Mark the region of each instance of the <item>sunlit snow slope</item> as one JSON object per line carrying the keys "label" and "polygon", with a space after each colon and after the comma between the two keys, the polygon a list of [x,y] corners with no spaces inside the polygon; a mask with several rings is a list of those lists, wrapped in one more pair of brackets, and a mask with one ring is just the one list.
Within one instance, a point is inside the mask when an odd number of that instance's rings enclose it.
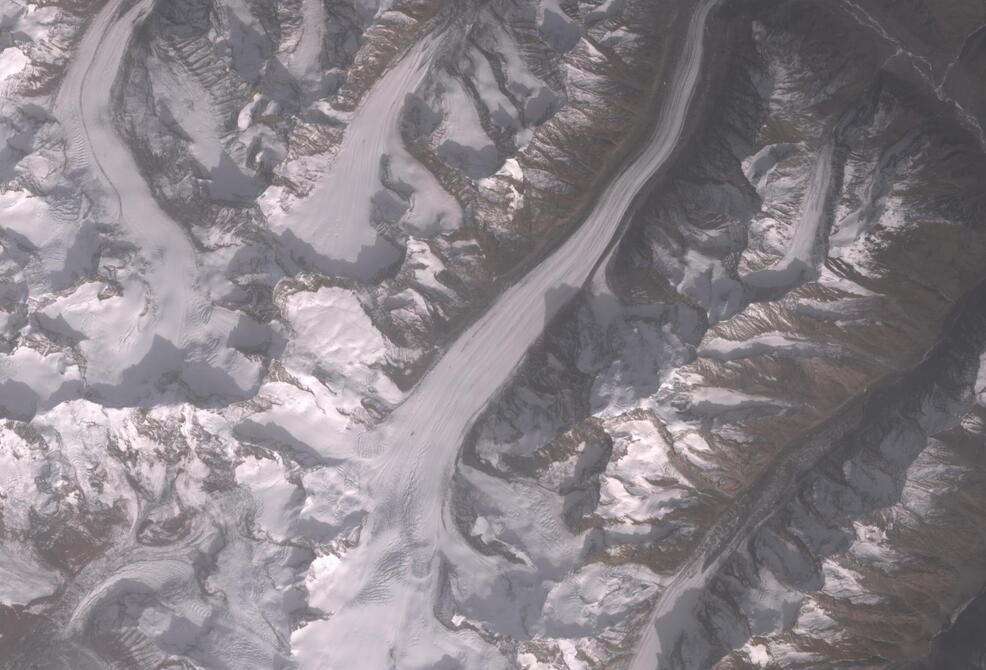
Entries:
{"label": "sunlit snow slope", "polygon": [[986,9],[973,0],[741,2],[737,0],[55,0],[0,0],[0,669],[91,670],[115,668],[661,670],[833,667],[976,667],[986,555],[980,519],[986,512],[986,239],[982,129],[986,118]]}

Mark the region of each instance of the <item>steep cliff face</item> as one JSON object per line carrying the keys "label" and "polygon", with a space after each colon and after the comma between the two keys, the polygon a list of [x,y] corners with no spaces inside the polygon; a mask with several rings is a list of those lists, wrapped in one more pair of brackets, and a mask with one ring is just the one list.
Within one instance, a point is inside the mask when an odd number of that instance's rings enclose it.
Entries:
{"label": "steep cliff face", "polygon": [[969,1],[556,0],[447,3],[429,0],[206,0],[0,3],[0,625],[2,667],[517,668],[981,667],[978,622],[984,591],[983,456],[986,405],[985,8]]}

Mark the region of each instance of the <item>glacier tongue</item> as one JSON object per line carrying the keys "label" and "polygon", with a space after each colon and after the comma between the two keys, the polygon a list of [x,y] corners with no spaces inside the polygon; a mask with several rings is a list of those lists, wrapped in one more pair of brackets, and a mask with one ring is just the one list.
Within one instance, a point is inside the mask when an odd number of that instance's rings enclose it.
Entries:
{"label": "glacier tongue", "polygon": [[889,10],[876,0],[768,4],[718,0],[532,0],[449,3],[438,0],[78,0],[30,4],[0,2],[0,667],[66,668],[703,668],[875,666],[959,667],[975,654],[982,589],[984,379],[983,91],[986,10],[970,0],[926,0]]}

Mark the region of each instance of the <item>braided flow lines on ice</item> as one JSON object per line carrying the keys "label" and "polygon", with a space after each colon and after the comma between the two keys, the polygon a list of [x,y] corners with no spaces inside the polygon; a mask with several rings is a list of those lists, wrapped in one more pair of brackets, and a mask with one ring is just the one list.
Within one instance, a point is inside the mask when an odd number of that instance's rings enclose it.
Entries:
{"label": "braided flow lines on ice", "polygon": [[495,582],[495,560],[477,555],[457,533],[448,505],[449,487],[459,448],[474,420],[507,381],[547,324],[589,279],[631,209],[635,196],[668,161],[682,138],[702,70],[706,21],[718,0],[708,0],[694,10],[684,46],[655,130],[640,152],[612,180],[578,230],[548,258],[503,294],[482,318],[462,334],[405,401],[378,429],[361,437],[364,497],[369,503],[368,519],[358,543],[308,586],[330,618],[309,624],[292,635],[292,649],[303,667],[325,667],[324,649],[332,649],[332,668],[369,667],[431,668],[455,658],[455,667],[499,667],[507,661],[472,630],[450,631],[433,616],[448,565],[484,574],[489,583]]}
{"label": "braided flow lines on ice", "polygon": [[84,338],[79,345],[87,359],[86,384],[111,405],[151,397],[163,376],[177,377],[195,397],[245,396],[257,385],[259,365],[226,346],[227,334],[236,326],[238,316],[213,306],[210,291],[219,280],[205,271],[186,233],[159,208],[129,149],[115,131],[112,122],[113,86],[135,32],[155,3],[144,0],[131,6],[121,0],[107,4],[93,19],[78,47],[55,102],[54,114],[63,127],[69,142],[69,173],[95,186],[98,211],[122,227],[126,237],[138,251],[132,260],[112,269],[121,292],[103,300],[92,300],[101,289],[93,284],[83,285],[51,306],[52,318],[61,318]]}

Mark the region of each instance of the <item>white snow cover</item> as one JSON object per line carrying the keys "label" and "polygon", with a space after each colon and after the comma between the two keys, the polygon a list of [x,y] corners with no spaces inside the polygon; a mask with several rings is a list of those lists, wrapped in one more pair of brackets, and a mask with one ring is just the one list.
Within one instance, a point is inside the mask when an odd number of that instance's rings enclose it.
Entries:
{"label": "white snow cover", "polygon": [[631,565],[610,566],[593,562],[559,583],[548,595],[545,605],[545,620],[548,634],[560,637],[575,637],[590,636],[604,626],[623,619],[631,609],[652,596],[658,585],[652,573],[641,566]]}
{"label": "white snow cover", "polygon": [[0,51],[0,84],[22,71],[27,66],[30,61],[23,51],[17,47],[11,46]]}
{"label": "white snow cover", "polygon": [[445,74],[438,80],[442,95],[442,104],[443,122],[436,134],[443,139],[437,148],[437,154],[448,164],[474,179],[483,179],[498,169],[499,160],[496,148],[482,127],[472,99],[457,78]]}
{"label": "white snow cover", "polygon": [[[510,374],[552,315],[542,297],[552,291],[571,294],[588,278],[639,188],[668,159],[682,131],[702,60],[705,19],[715,2],[708,2],[695,9],[680,66],[672,82],[673,97],[663,120],[638,157],[615,178],[581,227],[559,249],[530,274],[505,292],[490,310],[456,342],[380,428],[359,438],[361,454],[374,454],[364,477],[369,520],[361,533],[359,544],[342,556],[348,567],[344,581],[334,580],[327,597],[335,612],[330,620],[310,623],[292,635],[292,644],[303,667],[326,667],[321,651],[328,646],[334,650],[332,662],[340,667],[397,665],[403,668],[432,667],[448,654],[459,664],[500,667],[503,658],[465,630],[455,634],[431,618],[419,614],[430,609],[442,555],[462,556],[466,552],[448,517],[446,494],[458,447],[475,416]],[[462,558],[477,567],[466,572],[474,582],[482,577],[482,560]],[[521,498],[504,494],[499,499]]]}
{"label": "white snow cover", "polygon": [[[60,575],[32,561],[28,557],[15,554],[5,548],[0,551],[0,604],[8,607],[29,605],[33,600],[52,595],[57,587]],[[0,642],[4,638],[0,632]]]}
{"label": "white snow cover", "polygon": [[607,423],[607,431],[614,437],[613,455],[600,482],[599,515],[616,521],[624,519],[642,524],[652,520],[659,520],[669,511],[680,505],[686,495],[683,489],[668,487],[655,488],[650,482],[675,477],[675,469],[669,465],[668,457],[671,447],[651,419],[613,420]]}
{"label": "white snow cover", "polygon": [[[283,314],[294,333],[291,344],[283,359],[287,367],[298,371],[317,370],[326,375],[328,385],[339,399],[338,406],[351,410],[358,401],[359,393],[373,387],[385,399],[397,401],[399,393],[385,374],[373,367],[383,362],[388,343],[374,326],[354,293],[346,288],[324,287],[313,293],[303,292],[293,293],[285,301]],[[346,393],[351,387],[355,387],[356,393]]]}
{"label": "white snow cover", "polygon": [[[563,496],[535,484],[506,481],[464,463],[458,468],[477,500],[469,534],[514,559],[481,555],[460,535],[448,503],[459,448],[474,420],[506,382],[562,304],[591,278],[596,314],[606,314],[603,273],[593,273],[638,192],[678,146],[699,80],[706,18],[717,0],[696,5],[659,126],[600,196],[584,223],[539,266],[518,281],[434,363],[416,387],[404,392],[383,372],[397,349],[370,319],[367,284],[406,253],[393,309],[417,319],[429,306],[421,294],[454,296],[438,278],[445,267],[428,236],[455,230],[463,221],[459,204],[403,146],[398,117],[408,95],[417,90],[441,56],[438,37],[425,38],[396,60],[353,113],[340,114],[323,101],[314,105],[348,127],[335,154],[283,166],[283,174],[304,184],[308,167],[327,168],[308,194],[271,186],[259,202],[272,231],[304,265],[361,281],[341,282],[310,274],[274,287],[276,313],[262,326],[224,301],[239,291],[224,275],[234,251],[203,249],[156,203],[131,153],[110,124],[113,85],[135,30],[155,3],[111,0],[86,28],[52,112],[66,141],[67,173],[86,175],[85,193],[119,246],[99,255],[99,277],[70,277],[53,292],[50,276],[74,271],[72,249],[86,241],[86,229],[61,230],[67,218],[47,201],[16,189],[0,193],[0,224],[34,248],[28,288],[30,317],[21,342],[0,354],[0,404],[10,416],[31,418],[46,437],[60,436],[67,463],[41,466],[41,449],[0,433],[0,494],[16,498],[42,476],[54,482],[50,499],[31,494],[40,506],[74,505],[86,500],[126,510],[125,553],[107,560],[91,593],[72,606],[70,629],[107,624],[135,584],[162,597],[133,615],[133,627],[167,652],[196,655],[205,630],[222,630],[233,615],[246,631],[274,630],[268,616],[291,618],[291,636],[277,642],[300,668],[510,667],[489,635],[556,637],[557,667],[587,668],[586,640],[661,595],[632,667],[646,667],[669,637],[695,600],[706,573],[688,570],[672,582],[639,565],[578,564],[588,537],[567,530]],[[668,341],[676,326],[649,314],[605,324],[626,355],[596,375],[590,402],[613,441],[613,457],[599,477],[599,518],[624,524],[613,531],[630,535],[686,504],[684,489],[652,482],[674,477],[671,453],[699,462],[712,448],[690,424],[671,422],[661,431],[652,394],[673,352]],[[212,198],[234,202],[256,185],[243,174],[224,173],[224,132],[254,132],[277,107],[261,93],[241,98],[230,115],[215,109],[205,86],[172,73],[149,56],[154,97],[175,102],[172,113],[188,136],[191,156],[212,174]],[[521,207],[524,173],[516,159],[501,160],[458,79],[438,74],[446,95],[438,155],[484,187],[507,186],[512,212]],[[524,137],[521,120],[535,124],[556,99],[529,71],[512,43],[503,63],[507,88],[526,104],[521,116],[503,94],[486,57],[473,52],[474,76],[495,123]],[[830,146],[815,156],[811,187],[797,227],[777,234],[778,263],[746,279],[767,289],[811,263],[833,156]],[[305,87],[319,79],[326,7],[318,0],[301,0],[304,25],[275,49],[275,58]],[[723,318],[739,304],[738,286],[712,257],[690,251],[678,288]],[[0,603],[23,604],[52,593],[62,580],[30,554],[11,551],[0,562]],[[557,0],[540,1],[537,28],[554,49],[604,59]],[[805,344],[774,333],[744,341],[706,340],[700,356],[736,360],[765,348],[797,356]],[[716,387],[692,393],[690,410],[707,417],[778,403],[773,399]],[[141,548],[134,539],[146,526],[166,533],[180,505],[203,513],[173,555]],[[282,347],[275,362],[244,352],[242,331],[264,331]],[[781,596],[744,603],[766,632],[789,603]],[[400,250],[375,229],[383,197],[401,211],[386,227],[405,249]],[[246,667],[274,665],[240,640],[225,649]],[[0,52],[0,82],[24,70],[17,48]],[[229,601],[227,614],[183,593],[189,583]],[[839,565],[825,565],[827,586],[848,591],[854,577]],[[207,584],[197,584],[191,560],[210,555],[217,561]],[[588,12],[586,24],[617,15],[623,2],[607,0]],[[261,67],[258,54],[240,51],[233,65],[242,76]],[[750,176],[775,170],[775,157],[758,156],[747,165]],[[192,443],[221,450],[229,472],[190,447]],[[874,551],[880,540],[861,527],[855,552]],[[160,502],[155,509],[119,492],[138,488]],[[751,644],[746,652],[755,665],[770,659],[766,648]],[[447,588],[458,610],[438,613],[435,605]],[[242,2],[224,5],[225,19],[251,14]],[[533,653],[517,652],[521,667],[547,667]],[[112,448],[133,459],[126,471],[105,455]],[[72,474],[98,472],[100,485],[76,484]],[[222,527],[230,512],[234,507],[247,527]],[[201,401],[201,408],[164,389],[171,385]],[[367,18],[387,7],[369,0],[360,9]],[[543,590],[511,587],[543,577]]]}
{"label": "white snow cover", "polygon": [[[95,365],[89,382],[109,399],[153,395],[162,375],[177,374],[202,396],[239,396],[255,386],[260,367],[224,343],[239,319],[224,310],[212,310],[210,289],[217,285],[217,279],[201,266],[194,248],[182,229],[159,208],[130,151],[110,123],[111,89],[134,30],[153,3],[147,0],[129,6],[123,15],[118,15],[119,2],[108,3],[92,20],[78,47],[56,98],[53,112],[70,142],[69,167],[89,170],[109,196],[98,203],[142,252],[140,256],[119,271],[122,296],[102,307],[109,319],[96,319],[83,308],[73,326],[86,338]],[[72,302],[65,304],[67,321]],[[77,296],[77,301],[89,300],[91,296]]]}
{"label": "white snow cover", "polygon": [[255,518],[255,525],[276,541],[284,541],[293,535],[293,526],[301,496],[299,488],[286,479],[283,466],[276,461],[269,459],[247,458],[235,470],[237,482],[248,489],[253,496],[256,505]]}
{"label": "white snow cover", "polygon": [[[402,221],[409,234],[454,229],[462,223],[459,204],[444,190],[431,173],[410,156],[401,139],[399,116],[407,95],[415,90],[425,78],[439,41],[431,35],[418,42],[373,87],[351,118],[342,143],[328,168],[308,195],[298,201],[278,187],[269,188],[259,202],[272,228],[298,258],[327,273],[348,275],[360,279],[371,279],[399,259],[397,248],[376,233],[372,214],[377,196],[388,197],[381,180],[381,159],[387,159],[393,177],[408,185],[414,192]],[[283,169],[291,173],[292,165]]]}

